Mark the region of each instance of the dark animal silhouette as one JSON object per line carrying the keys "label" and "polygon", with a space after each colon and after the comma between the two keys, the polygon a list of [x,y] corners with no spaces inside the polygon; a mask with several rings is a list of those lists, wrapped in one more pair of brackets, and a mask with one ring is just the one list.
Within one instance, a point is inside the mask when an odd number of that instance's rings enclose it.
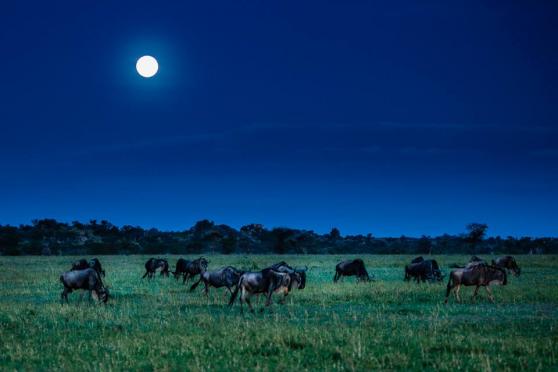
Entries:
{"label": "dark animal silhouette", "polygon": [[89,291],[90,297],[94,293],[98,300],[106,303],[109,296],[109,290],[104,286],[99,273],[92,268],[87,268],[83,270],[73,270],[66,272],[60,276],[60,280],[64,287],[61,297],[62,301],[66,300],[68,303],[68,294],[75,290],[84,290]]}
{"label": "dark animal silhouette", "polygon": [[474,300],[481,286],[485,288],[491,301],[494,302],[494,299],[488,285],[507,285],[507,276],[506,271],[498,267],[481,263],[464,268],[454,270],[450,273],[446,292],[445,303],[447,303],[451,291],[455,288],[455,294],[456,298],[460,303],[459,291],[461,286],[476,286],[473,296]]}
{"label": "dark animal silhouette", "polygon": [[71,270],[83,270],[88,268],[92,268],[98,273],[101,275],[105,276],[105,272],[102,268],[100,261],[96,258],[94,258],[89,261],[85,259],[81,259],[76,261],[72,264],[72,266]]}
{"label": "dark animal silhouette", "polygon": [[251,296],[259,294],[265,294],[266,298],[265,307],[269,307],[272,302],[272,294],[280,288],[282,287],[289,288],[291,284],[291,276],[286,273],[282,273],[269,269],[265,269],[258,272],[247,272],[241,275],[237,286],[232,294],[229,302],[229,306],[233,305],[240,291],[240,302],[241,312],[243,312],[243,302],[247,303],[251,312],[254,312],[250,300]]}
{"label": "dark animal silhouette", "polygon": [[428,281],[432,282],[437,281],[443,280],[443,276],[438,264],[436,260],[430,259],[432,260],[424,260],[414,263],[405,266],[405,273],[404,280],[407,281],[411,279],[415,279],[417,283]]}
{"label": "dark animal silhouette", "polygon": [[362,259],[356,259],[354,260],[348,260],[340,262],[336,266],[336,272],[333,281],[336,282],[343,276],[357,276],[357,282],[362,281],[370,281],[371,277],[370,276],[365,268],[364,263]]}
{"label": "dark animal silhouette", "polygon": [[421,256],[415,258],[410,262],[413,263],[419,263],[424,261],[424,258]]}
{"label": "dark animal silhouette", "polygon": [[176,280],[181,276],[186,276],[187,264],[192,261],[189,261],[183,258],[179,258],[177,261],[175,268],[175,271],[171,272]]}
{"label": "dark animal silhouette", "polygon": [[505,269],[512,272],[515,276],[519,276],[521,274],[521,270],[519,266],[518,266],[514,257],[510,256],[503,256],[505,257],[500,257],[492,260],[492,265]]}
{"label": "dark animal silhouette", "polygon": [[302,268],[297,267],[293,268],[284,261],[271,265],[268,268],[278,272],[287,273],[291,276],[291,280],[293,281],[292,286],[298,289],[304,289],[306,284],[306,272],[308,269],[307,265]]}
{"label": "dark animal silhouette", "polygon": [[104,277],[106,276],[106,274],[102,267],[101,263],[100,262],[97,258],[94,258],[89,261],[89,266],[92,268]]}
{"label": "dark animal silhouette", "polygon": [[169,277],[169,265],[167,259],[160,259],[150,258],[145,264],[146,271],[142,278],[148,277],[148,279],[152,279],[156,272],[156,270],[160,268],[160,275]]}
{"label": "dark animal silhouette", "polygon": [[232,289],[230,288],[236,287],[241,276],[244,272],[237,269],[231,266],[229,266],[213,271],[207,271],[204,269],[201,273],[199,279],[191,286],[190,291],[194,291],[201,282],[205,283],[204,284],[204,291],[207,296],[210,287],[214,287],[217,288],[226,287],[232,295]]}
{"label": "dark animal silhouette", "polygon": [[183,278],[183,283],[185,283],[196,276],[207,270],[208,265],[209,261],[203,257],[198,258],[192,261],[188,261],[184,264],[184,268],[182,272]]}

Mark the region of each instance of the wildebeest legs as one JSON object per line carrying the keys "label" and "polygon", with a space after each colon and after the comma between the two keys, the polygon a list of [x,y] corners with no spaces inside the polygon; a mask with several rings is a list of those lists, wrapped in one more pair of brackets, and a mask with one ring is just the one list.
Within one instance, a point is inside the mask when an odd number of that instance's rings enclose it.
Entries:
{"label": "wildebeest legs", "polygon": [[458,284],[455,289],[455,295],[458,302],[461,302],[461,297],[460,299],[459,293],[461,286],[462,285]]}
{"label": "wildebeest legs", "polygon": [[480,286],[477,285],[475,289],[474,293],[472,297],[473,302],[474,301],[478,293]]}
{"label": "wildebeest legs", "polygon": [[190,292],[191,292],[195,290],[202,280],[201,275],[199,279],[197,282],[193,283],[193,284],[190,288]]}
{"label": "wildebeest legs", "polygon": [[62,293],[61,294],[61,300],[63,303],[64,299],[67,303],[68,301],[68,293],[70,293],[73,291],[70,289],[65,287]]}
{"label": "wildebeest legs", "polygon": [[485,287],[485,288],[489,296],[489,299],[492,301],[490,302],[494,302],[494,298],[490,290],[488,285],[486,286]]}
{"label": "wildebeest legs", "polygon": [[337,282],[341,279],[343,279],[343,275],[338,271],[336,271],[336,272],[333,280],[335,284]]}

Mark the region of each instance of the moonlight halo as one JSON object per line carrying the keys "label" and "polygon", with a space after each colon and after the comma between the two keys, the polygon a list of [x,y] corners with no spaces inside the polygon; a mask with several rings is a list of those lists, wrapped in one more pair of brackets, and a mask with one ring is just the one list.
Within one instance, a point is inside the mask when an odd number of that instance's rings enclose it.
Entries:
{"label": "moonlight halo", "polygon": [[136,69],[139,75],[145,78],[151,78],[157,73],[158,69],[158,64],[157,60],[153,57],[148,55],[145,55],[138,59],[136,65]]}

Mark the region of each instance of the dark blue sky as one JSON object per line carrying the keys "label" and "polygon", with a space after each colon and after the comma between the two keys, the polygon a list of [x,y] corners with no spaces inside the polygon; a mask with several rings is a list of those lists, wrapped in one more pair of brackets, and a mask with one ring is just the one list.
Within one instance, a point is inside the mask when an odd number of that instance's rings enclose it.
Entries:
{"label": "dark blue sky", "polygon": [[[291,226],[324,232],[337,225],[343,234],[366,233],[382,236],[460,233],[468,222],[488,222],[490,235],[558,235],[558,7],[555,2],[438,2],[391,2],[261,1],[125,1],[3,2],[0,18],[0,224],[29,223],[33,218],[52,217],[63,220],[107,219],[115,223],[182,230],[203,217],[237,227],[256,221],[268,226]],[[142,79],[135,71],[135,60],[146,53],[159,59],[160,71],[153,79]]]}

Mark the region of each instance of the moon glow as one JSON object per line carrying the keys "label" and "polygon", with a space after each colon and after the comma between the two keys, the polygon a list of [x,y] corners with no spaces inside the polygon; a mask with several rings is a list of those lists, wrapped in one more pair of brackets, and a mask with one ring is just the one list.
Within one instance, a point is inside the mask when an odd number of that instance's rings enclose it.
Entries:
{"label": "moon glow", "polygon": [[143,56],[137,60],[136,67],[138,74],[145,78],[151,78],[157,73],[158,69],[158,63],[156,59],[151,56],[147,55]]}

